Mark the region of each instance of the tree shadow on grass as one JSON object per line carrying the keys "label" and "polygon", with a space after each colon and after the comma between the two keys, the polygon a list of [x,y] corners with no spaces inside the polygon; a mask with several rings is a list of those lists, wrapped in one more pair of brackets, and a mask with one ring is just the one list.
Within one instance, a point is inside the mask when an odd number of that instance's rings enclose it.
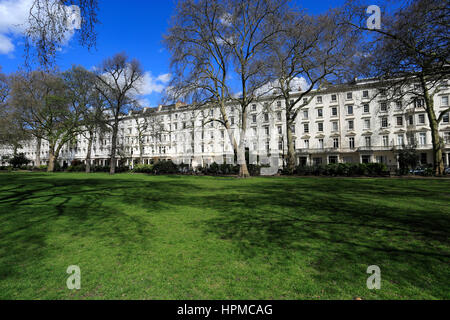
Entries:
{"label": "tree shadow on grass", "polygon": [[[34,175],[13,175],[9,181],[4,180],[0,181],[0,223],[2,227],[0,231],[0,279],[20,277],[24,266],[37,265],[48,255],[48,237],[50,233],[64,236],[68,239],[93,238],[100,245],[109,246],[146,245],[152,241],[153,227],[150,220],[143,216],[130,214],[122,207],[127,204],[145,207],[152,213],[167,209],[168,204],[163,201],[164,195],[184,186],[178,181],[175,185],[169,182],[128,181],[122,177],[103,179],[94,177],[73,179],[60,176]],[[7,187],[6,192],[4,186],[16,184],[12,187]]]}
{"label": "tree shadow on grass", "polygon": [[[198,199],[199,203],[213,203],[210,208],[221,213],[217,217],[204,222],[200,226],[205,233],[233,243],[239,250],[244,259],[252,259],[267,256],[275,271],[294,261],[308,261],[309,267],[315,270],[311,276],[330,294],[335,294],[358,281],[365,287],[366,269],[369,265],[379,265],[386,273],[386,279],[401,292],[401,288],[419,288],[428,294],[441,298],[448,297],[443,285],[447,280],[450,257],[448,232],[450,228],[448,197],[444,195],[427,195],[424,207],[412,207],[406,210],[403,205],[424,196],[424,192],[413,188],[407,191],[393,186],[367,184],[363,190],[356,184],[345,182],[308,184],[294,183],[290,189],[283,183],[274,182],[252,186],[250,191],[246,188],[233,188],[223,193],[220,200],[214,202],[204,198]],[[401,206],[398,200],[399,195],[405,199]],[[432,203],[435,207],[431,208],[426,206]],[[238,200],[236,194],[242,195]]]}

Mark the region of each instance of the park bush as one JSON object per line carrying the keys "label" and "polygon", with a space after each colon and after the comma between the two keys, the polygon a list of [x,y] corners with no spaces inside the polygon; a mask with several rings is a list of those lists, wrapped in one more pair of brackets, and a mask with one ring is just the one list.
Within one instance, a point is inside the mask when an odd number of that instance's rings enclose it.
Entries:
{"label": "park bush", "polygon": [[136,165],[132,171],[134,173],[139,173],[152,174],[153,172],[153,165],[141,164],[137,165]]}
{"label": "park bush", "polygon": [[[340,164],[333,164],[314,166],[297,166],[294,171],[294,175],[305,176],[342,176],[346,177],[361,176],[381,176],[390,175],[385,164],[374,163],[366,164],[338,163]],[[282,172],[283,174],[288,173],[287,170]]]}
{"label": "park bush", "polygon": [[85,172],[86,170],[86,165],[81,163],[80,164],[72,165],[71,166],[67,168],[67,172]]}
{"label": "park bush", "polygon": [[153,169],[153,173],[158,175],[159,174],[175,174],[179,173],[178,166],[171,161],[161,161],[154,164]]}

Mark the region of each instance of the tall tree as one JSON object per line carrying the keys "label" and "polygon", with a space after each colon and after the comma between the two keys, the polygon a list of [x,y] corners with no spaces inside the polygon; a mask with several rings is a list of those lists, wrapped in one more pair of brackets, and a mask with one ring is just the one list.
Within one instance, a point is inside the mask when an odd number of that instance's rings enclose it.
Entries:
{"label": "tall tree", "polygon": [[16,152],[21,147],[23,142],[29,138],[29,135],[23,124],[20,120],[19,113],[11,106],[10,95],[11,90],[10,83],[8,76],[2,73],[0,68],[0,145],[11,147],[15,156]]}
{"label": "tall tree", "polygon": [[107,111],[111,117],[110,121],[106,122],[110,125],[112,132],[110,163],[110,174],[115,174],[116,164],[116,155],[119,124],[123,117],[127,115],[129,110],[131,110],[136,103],[136,96],[139,92],[139,89],[142,84],[143,76],[143,72],[140,64],[138,60],[129,60],[125,53],[119,53],[110,58],[106,59],[97,70],[97,83],[96,88],[98,91],[107,102]]}
{"label": "tall tree", "polygon": [[309,104],[312,98],[309,94],[316,89],[320,89],[325,85],[348,78],[348,72],[353,69],[351,66],[358,48],[358,35],[347,26],[339,23],[342,12],[335,10],[316,16],[310,16],[300,11],[291,10],[288,14],[277,16],[275,23],[280,24],[283,31],[276,37],[271,38],[270,46],[272,54],[268,58],[272,80],[267,86],[269,96],[273,99],[284,99],[284,104],[287,145],[287,169],[293,173],[296,163],[295,154],[294,129],[296,119],[301,109]]}
{"label": "tall tree", "polygon": [[31,73],[18,73],[12,77],[11,94],[11,103],[20,115],[25,127],[38,139],[49,141],[49,160],[48,171],[53,172],[61,150],[63,146],[74,139],[79,132],[79,128],[81,120],[81,114],[77,106],[70,103],[70,100],[67,95],[67,89],[62,78],[57,74],[52,74],[39,71],[35,71]]}
{"label": "tall tree", "polygon": [[368,32],[371,37],[367,45],[366,58],[363,62],[367,75],[378,77],[382,80],[381,84],[389,94],[387,98],[396,99],[408,97],[407,106],[413,104],[427,113],[432,137],[434,170],[436,175],[443,175],[444,167],[441,139],[439,133],[439,124],[450,109],[436,110],[434,103],[434,98],[442,89],[442,81],[448,81],[450,74],[450,49],[449,42],[450,20],[450,6],[448,2],[437,0],[408,0],[396,4],[396,8],[384,11],[382,16],[380,29],[367,26],[366,5],[360,1],[350,1],[347,8],[351,18],[346,22],[356,29]]}
{"label": "tall tree", "polygon": [[97,36],[95,28],[98,23],[98,0],[33,0],[29,12],[27,24],[27,28],[25,32],[26,38],[25,47],[27,64],[34,56],[40,65],[47,69],[54,65],[56,54],[63,43],[67,41],[69,36],[75,35],[78,39],[79,44],[89,49],[95,46]]}
{"label": "tall tree", "polygon": [[96,75],[92,72],[87,70],[83,67],[79,66],[73,66],[71,69],[63,73],[64,82],[67,88],[68,98],[73,107],[77,109],[81,115],[80,129],[81,135],[87,139],[88,143],[88,147],[86,157],[86,173],[90,173],[91,163],[91,158],[93,143],[97,132],[103,132],[107,131],[106,124],[105,126],[106,120],[104,115],[105,105],[105,101],[103,98],[95,88],[97,80]]}
{"label": "tall tree", "polygon": [[[279,25],[273,24],[273,17],[286,10],[288,1],[256,0],[247,1],[239,0],[214,1],[200,0],[185,0],[179,2],[170,27],[165,36],[165,42],[168,49],[172,53],[173,78],[171,91],[177,93],[176,100],[181,96],[189,96],[193,104],[220,109],[220,117],[213,117],[209,120],[221,123],[227,130],[232,145],[240,165],[240,176],[248,178],[249,174],[245,160],[245,151],[248,110],[248,106],[258,98],[258,90],[265,83],[264,76],[264,60],[269,52],[269,40],[279,32]],[[239,143],[237,140],[230,119],[236,115],[229,104],[235,106],[239,114],[237,124],[240,130]]]}

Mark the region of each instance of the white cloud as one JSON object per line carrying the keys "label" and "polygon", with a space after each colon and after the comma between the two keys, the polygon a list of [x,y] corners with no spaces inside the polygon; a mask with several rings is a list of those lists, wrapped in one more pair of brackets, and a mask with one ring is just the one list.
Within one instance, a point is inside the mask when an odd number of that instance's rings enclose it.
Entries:
{"label": "white cloud", "polygon": [[142,82],[138,89],[140,95],[148,95],[154,93],[160,93],[164,91],[166,89],[167,85],[171,78],[171,74],[162,74],[156,77],[153,76],[151,72],[145,72]]}
{"label": "white cloud", "polygon": [[15,47],[11,40],[7,37],[1,34],[0,35],[0,54],[8,54],[13,52]]}
{"label": "white cloud", "polygon": [[[306,91],[309,87],[309,85],[306,79],[302,77],[301,78],[297,77],[291,80],[290,84],[291,88],[290,88],[292,92]],[[257,95],[272,95],[280,86],[277,80],[266,84],[259,88],[256,92]]]}
{"label": "white cloud", "polygon": [[[15,48],[14,41],[16,37],[23,36],[28,26],[28,19],[30,10],[34,0],[0,0],[0,54],[9,54],[13,52]],[[67,45],[74,33],[74,30],[69,30],[66,35],[62,45]],[[71,14],[68,9],[68,14]]]}

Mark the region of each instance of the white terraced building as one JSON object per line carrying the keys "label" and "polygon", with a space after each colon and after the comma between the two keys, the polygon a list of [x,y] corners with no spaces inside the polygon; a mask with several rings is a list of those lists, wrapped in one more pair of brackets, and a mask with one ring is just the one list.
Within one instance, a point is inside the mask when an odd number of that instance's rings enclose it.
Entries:
{"label": "white terraced building", "polygon": [[[411,97],[404,97],[400,100],[388,99],[376,80],[357,80],[350,84],[334,86],[323,90],[313,92],[306,98],[309,104],[301,109],[295,122],[295,147],[298,164],[313,165],[336,163],[365,163],[376,162],[385,163],[392,171],[398,167],[397,151],[407,145],[416,143],[421,165],[429,164],[433,161],[430,129],[427,115],[421,101],[411,102]],[[137,116],[130,114],[121,120],[119,132],[119,148],[118,157],[122,163],[133,166],[141,158],[146,165],[161,160],[171,160],[178,164],[183,163],[194,167],[207,165],[213,163],[234,163],[234,156],[227,131],[217,121],[201,125],[213,118],[220,118],[219,109],[212,108],[199,110],[180,103],[175,105],[146,108]],[[270,101],[265,99],[251,105],[248,112],[248,126],[245,141],[250,163],[261,164],[267,156],[278,158],[280,168],[283,162],[283,156],[287,153],[284,101],[280,100]],[[68,165],[74,160],[85,162],[88,145],[86,137],[80,135],[74,144],[64,146],[58,160],[61,166]],[[111,140],[110,134],[97,133],[92,150],[92,165],[109,165],[110,144]],[[450,130],[449,115],[447,112],[440,125],[439,130],[444,142],[444,162],[448,167],[450,162]],[[450,85],[445,81],[434,99],[437,114],[449,107]],[[239,109],[229,105],[228,113],[237,142],[239,140]],[[28,141],[20,151],[31,160],[36,159],[36,141]],[[142,159],[139,146],[137,118],[141,124],[146,118],[150,125],[143,133]],[[48,141],[43,141],[41,148],[41,164],[48,162]],[[0,156],[10,154],[11,150],[3,148],[0,152]],[[5,159],[1,165],[7,165]]]}

